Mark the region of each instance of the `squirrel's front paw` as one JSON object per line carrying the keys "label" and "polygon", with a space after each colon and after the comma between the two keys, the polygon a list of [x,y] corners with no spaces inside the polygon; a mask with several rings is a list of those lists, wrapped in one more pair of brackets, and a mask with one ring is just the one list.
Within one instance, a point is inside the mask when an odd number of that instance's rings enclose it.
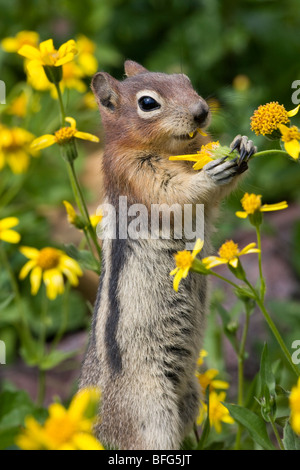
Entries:
{"label": "squirrel's front paw", "polygon": [[232,150],[236,150],[239,152],[240,156],[232,160],[227,160],[227,157],[222,158],[212,161],[205,165],[203,169],[209,177],[213,180],[215,184],[222,185],[230,183],[235,176],[241,174],[248,169],[248,160],[253,154],[257,152],[257,148],[256,148],[251,140],[246,136],[237,135],[233,141],[230,146]]}
{"label": "squirrel's front paw", "polygon": [[209,177],[215,184],[220,185],[224,185],[230,183],[235,176],[241,173],[247,169],[247,162],[243,162],[239,167],[237,159],[231,160],[226,160],[227,156],[219,159],[214,160],[206,164],[203,169]]}
{"label": "squirrel's front paw", "polygon": [[257,147],[253,144],[252,140],[249,140],[247,136],[245,136],[237,135],[234,139],[230,145],[231,150],[236,150],[239,152],[240,156],[237,162],[240,167],[245,162],[247,163],[252,155],[257,152]]}

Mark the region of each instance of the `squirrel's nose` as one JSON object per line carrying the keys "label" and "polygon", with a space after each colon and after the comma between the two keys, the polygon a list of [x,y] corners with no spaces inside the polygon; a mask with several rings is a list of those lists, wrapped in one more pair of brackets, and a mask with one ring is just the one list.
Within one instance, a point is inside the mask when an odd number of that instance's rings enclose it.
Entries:
{"label": "squirrel's nose", "polygon": [[191,111],[195,121],[198,125],[205,123],[209,113],[209,108],[207,104],[203,102],[200,102],[190,108]]}

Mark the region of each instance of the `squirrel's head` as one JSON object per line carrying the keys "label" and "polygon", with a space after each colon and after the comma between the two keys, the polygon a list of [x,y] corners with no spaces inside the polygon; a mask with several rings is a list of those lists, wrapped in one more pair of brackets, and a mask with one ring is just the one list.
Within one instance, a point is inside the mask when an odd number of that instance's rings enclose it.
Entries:
{"label": "squirrel's head", "polygon": [[138,63],[128,60],[125,64],[126,79],[120,82],[105,72],[99,72],[93,77],[92,88],[98,103],[108,143],[114,143],[130,148],[134,148],[142,150],[157,149],[167,152],[184,151],[194,148],[199,148],[195,141],[200,137],[196,129],[205,129],[209,123],[210,117],[209,107],[205,100],[196,93],[188,77],[183,74],[170,74],[150,72]]}

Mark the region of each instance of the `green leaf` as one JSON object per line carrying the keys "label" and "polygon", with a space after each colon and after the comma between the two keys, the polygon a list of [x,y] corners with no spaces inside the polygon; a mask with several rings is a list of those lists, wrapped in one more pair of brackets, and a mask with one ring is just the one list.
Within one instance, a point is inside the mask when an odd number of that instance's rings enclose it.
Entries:
{"label": "green leaf", "polygon": [[268,348],[266,342],[265,344],[262,353],[260,367],[261,392],[261,396],[263,393],[263,389],[265,385],[266,385],[271,396],[275,396],[276,394],[275,389],[276,383],[274,375],[272,371],[271,364],[269,358]]}
{"label": "green leaf", "polygon": [[12,294],[8,295],[9,296],[5,299],[0,301],[0,312],[3,312],[6,307],[10,304],[13,299],[14,299],[15,295],[13,292]]}
{"label": "green leaf", "polygon": [[237,405],[222,403],[229,411],[231,416],[247,430],[251,436],[253,440],[257,443],[263,448],[267,450],[274,450],[276,449],[271,442],[267,433],[266,425],[262,418],[250,410]]}
{"label": "green leaf", "polygon": [[48,354],[43,358],[39,361],[39,366],[41,370],[48,370],[53,368],[62,362],[72,357],[78,353],[78,351],[77,350],[66,352],[61,351],[57,350],[54,350]]}
{"label": "green leaf", "polygon": [[84,250],[80,250],[73,244],[67,244],[69,245],[65,245],[65,250],[67,254],[78,262],[83,269],[86,269],[91,270],[97,273],[98,274],[100,274],[100,268],[98,263],[96,262],[94,257],[90,251]]}
{"label": "green leaf", "polygon": [[295,434],[290,425],[288,421],[287,421],[284,428],[283,435],[283,443],[285,450],[300,450],[300,438]]}
{"label": "green leaf", "polygon": [[21,390],[16,391],[6,390],[0,393],[0,449],[2,450],[14,445],[15,436],[20,432],[20,426],[24,425],[25,416],[32,415],[37,419],[43,421],[47,415],[47,410],[36,408],[30,399],[27,393]]}

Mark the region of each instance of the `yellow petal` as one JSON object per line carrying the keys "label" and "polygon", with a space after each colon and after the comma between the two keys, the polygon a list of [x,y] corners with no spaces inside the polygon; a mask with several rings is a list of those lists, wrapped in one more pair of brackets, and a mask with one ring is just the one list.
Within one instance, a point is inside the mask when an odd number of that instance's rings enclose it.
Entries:
{"label": "yellow petal", "polygon": [[170,155],[169,160],[173,161],[177,160],[176,161],[182,160],[180,161],[198,161],[199,159],[199,154],[186,154],[188,155],[183,155],[171,156]]}
{"label": "yellow petal", "polygon": [[247,212],[242,211],[238,211],[235,213],[237,217],[241,218],[246,219],[248,216]]}
{"label": "yellow petal", "polygon": [[78,433],[73,436],[72,440],[74,444],[78,450],[104,450],[104,448],[100,442],[93,436],[87,433]]}
{"label": "yellow petal", "polygon": [[240,251],[239,250],[239,255],[247,254],[249,251],[250,250],[256,247],[256,243],[253,242],[251,243],[246,246]]}
{"label": "yellow petal", "polygon": [[2,49],[6,52],[17,52],[17,51],[19,47],[19,43],[16,38],[10,37],[6,37],[8,38],[4,38],[1,42],[1,45]]}
{"label": "yellow petal", "polygon": [[28,45],[24,45],[18,50],[18,54],[27,58],[31,60],[37,60],[41,61],[41,56],[40,51],[36,48],[32,46]]}
{"label": "yellow petal", "polygon": [[37,266],[32,270],[30,277],[31,289],[31,293],[32,295],[36,295],[40,287],[41,283],[42,275],[42,271],[41,267]]}
{"label": "yellow petal", "polygon": [[65,120],[66,122],[70,123],[71,126],[69,126],[73,129],[76,129],[76,120],[74,118],[70,117],[66,117]]}
{"label": "yellow petal", "polygon": [[5,229],[9,229],[13,227],[14,227],[19,224],[19,219],[16,217],[8,217],[1,220],[0,221],[0,231]]}
{"label": "yellow petal", "polygon": [[30,259],[36,259],[39,255],[39,250],[38,250],[35,248],[25,246],[21,246],[23,247],[20,247],[20,252],[26,257]]}
{"label": "yellow petal", "polygon": [[68,41],[60,46],[58,50],[59,56],[61,58],[62,58],[71,53],[73,56],[77,53],[77,49],[76,42],[72,39]]}
{"label": "yellow petal", "polygon": [[298,140],[294,139],[288,142],[285,142],[284,146],[286,151],[291,157],[295,159],[295,160],[299,158],[300,148],[300,143]]}
{"label": "yellow petal", "polygon": [[202,250],[204,243],[204,241],[200,239],[197,239],[196,243],[192,252],[192,254],[193,260],[197,254]]}
{"label": "yellow petal", "polygon": [[236,268],[238,264],[238,257],[234,258],[234,259],[229,261],[229,263],[232,267]]}
{"label": "yellow petal", "polygon": [[30,147],[35,150],[40,150],[44,148],[48,147],[56,143],[56,139],[54,135],[47,134],[49,135],[44,135],[36,139],[32,142]]}
{"label": "yellow petal", "polygon": [[288,205],[286,201],[281,201],[283,202],[272,204],[265,204],[261,207],[260,211],[263,212],[273,211],[282,210],[288,207]]}
{"label": "yellow petal", "polygon": [[78,262],[66,255],[62,255],[60,259],[60,268],[66,268],[74,272],[76,275],[81,276],[83,275],[83,273]]}
{"label": "yellow petal", "polygon": [[55,50],[52,39],[48,39],[48,40],[41,42],[39,46],[41,55],[42,56],[52,55]]}
{"label": "yellow petal", "polygon": [[198,127],[197,131],[200,135],[205,136],[207,136],[207,134],[199,128]]}
{"label": "yellow petal", "polygon": [[64,291],[64,285],[62,273],[57,269],[53,268],[55,269],[50,269],[45,271],[43,275],[43,279],[46,286],[46,292],[47,296],[50,300],[54,300],[57,296],[58,295],[63,293]]}
{"label": "yellow petal", "polygon": [[207,257],[202,260],[203,263],[207,269],[210,269],[216,266],[223,264],[227,264],[227,260],[214,256],[209,256],[211,257]]}
{"label": "yellow petal", "polygon": [[228,389],[229,387],[229,383],[221,380],[213,380],[212,382],[212,386],[216,389]]}
{"label": "yellow petal", "polygon": [[22,268],[19,274],[19,279],[23,280],[28,274],[29,273],[31,269],[33,269],[36,264],[36,261],[34,260],[29,260],[29,261],[25,263],[25,264]]}
{"label": "yellow petal", "polygon": [[288,116],[288,117],[292,117],[294,116],[298,113],[300,105],[297,106],[297,107],[292,110],[291,110],[287,112]]}
{"label": "yellow petal", "polygon": [[78,131],[73,135],[77,138],[89,141],[95,142],[99,142],[99,138],[96,136],[89,133],[87,133]]}
{"label": "yellow petal", "polygon": [[13,230],[5,230],[0,232],[0,239],[9,243],[19,243],[21,237],[19,233]]}
{"label": "yellow petal", "polygon": [[173,289],[177,292],[178,292],[179,284],[182,278],[183,271],[179,269],[174,278],[173,283]]}
{"label": "yellow petal", "polygon": [[202,156],[200,160],[193,165],[193,169],[196,170],[200,170],[208,163],[214,160],[214,159],[208,156]]}
{"label": "yellow petal", "polygon": [[171,277],[172,276],[176,274],[179,269],[177,266],[175,269],[170,272]]}

